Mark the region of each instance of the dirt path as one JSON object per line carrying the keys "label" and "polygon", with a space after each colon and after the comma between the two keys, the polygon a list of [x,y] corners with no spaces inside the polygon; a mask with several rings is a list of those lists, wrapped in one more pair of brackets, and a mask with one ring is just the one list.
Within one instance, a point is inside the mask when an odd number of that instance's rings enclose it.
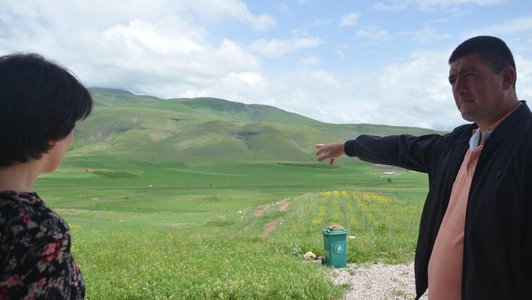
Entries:
{"label": "dirt path", "polygon": [[[273,204],[269,204],[259,209],[254,211],[253,214],[256,217],[261,217],[265,215],[270,211],[276,209],[283,212],[288,210],[292,202],[288,201],[284,201],[282,202],[278,202]],[[261,236],[265,238],[269,236],[275,229],[277,226],[283,222],[283,219],[277,219],[275,220],[270,222],[265,225],[264,224],[263,230]]]}
{"label": "dirt path", "polygon": [[266,224],[263,229],[261,236],[264,238],[268,237],[275,229],[278,225],[282,223],[283,219],[277,219]]}
{"label": "dirt path", "polygon": [[291,204],[291,202],[289,201],[285,201],[287,202],[284,202],[280,205],[279,210],[280,211],[287,211]]}
{"label": "dirt path", "polygon": [[270,211],[277,209],[279,211],[287,211],[291,204],[291,202],[289,201],[282,201],[278,202],[264,205],[253,211],[253,215],[256,217],[261,217],[265,215]]}
{"label": "dirt path", "polygon": [[261,217],[265,215],[267,211],[267,208],[261,208],[259,209],[254,211],[253,214],[256,217]]}

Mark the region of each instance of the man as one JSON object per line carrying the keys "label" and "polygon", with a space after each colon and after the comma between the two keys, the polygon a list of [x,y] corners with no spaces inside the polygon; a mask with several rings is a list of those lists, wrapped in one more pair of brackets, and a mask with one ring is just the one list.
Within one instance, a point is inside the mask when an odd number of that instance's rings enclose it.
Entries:
{"label": "man", "polygon": [[430,135],[415,137],[408,135],[381,137],[363,136],[344,142],[316,145],[318,160],[334,160],[344,155],[358,157],[369,162],[393,165],[428,173],[429,179],[429,190],[422,214],[415,260],[416,290],[418,299],[428,290],[429,300],[446,299],[532,299],[532,290],[528,286],[532,281],[532,114],[524,101],[519,102],[515,92],[516,68],[511,52],[503,41],[495,37],[479,36],[465,41],[455,49],[449,60],[450,67],[449,78],[455,102],[463,118],[474,123],[458,127],[447,135]]}

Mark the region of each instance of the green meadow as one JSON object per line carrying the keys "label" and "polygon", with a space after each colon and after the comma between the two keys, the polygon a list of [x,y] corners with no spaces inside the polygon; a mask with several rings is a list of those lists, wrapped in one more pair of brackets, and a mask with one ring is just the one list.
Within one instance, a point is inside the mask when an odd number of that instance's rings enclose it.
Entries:
{"label": "green meadow", "polygon": [[405,131],[417,134],[430,132],[422,129],[369,125],[325,124],[271,107],[242,104],[213,98],[164,100],[113,90],[94,90],[96,106],[92,116],[77,126],[75,140],[64,162],[56,172],[40,177],[34,187],[47,204],[63,216],[70,225],[73,237],[73,251],[85,278],[88,299],[341,299],[347,287],[332,285],[333,269],[321,265],[318,261],[306,261],[301,257],[309,250],[319,256],[324,255],[322,229],[333,224],[340,224],[348,230],[347,249],[349,263],[404,263],[413,259],[420,215],[427,189],[427,178],[425,174],[372,165],[355,159],[341,159],[334,166],[316,162],[313,155],[315,143],[333,141],[362,134],[392,134]]}
{"label": "green meadow", "polygon": [[384,175],[383,170],[362,162],[344,162],[335,167],[316,163],[282,163],[190,165],[183,163],[134,162],[108,157],[68,157],[57,172],[40,178],[35,188],[48,204],[68,221],[73,232],[73,251],[86,278],[87,299],[340,299],[345,287],[331,285],[331,269],[314,262],[305,261],[300,257],[308,251],[323,256],[322,228],[332,224],[340,224],[349,229],[348,262],[372,262],[398,263],[412,261],[421,207],[426,189],[426,178],[423,174],[408,172],[396,175]]}

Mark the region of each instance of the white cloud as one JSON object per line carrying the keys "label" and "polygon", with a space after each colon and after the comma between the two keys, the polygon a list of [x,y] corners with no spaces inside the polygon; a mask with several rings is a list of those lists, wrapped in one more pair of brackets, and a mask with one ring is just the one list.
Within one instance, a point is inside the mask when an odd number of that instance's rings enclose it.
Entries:
{"label": "white cloud", "polygon": [[321,42],[320,38],[314,37],[309,38],[303,38],[284,40],[275,39],[269,40],[261,39],[256,41],[250,46],[251,50],[266,57],[271,58],[275,58],[280,57],[284,55],[292,53],[300,49],[312,48],[318,46]]}
{"label": "white cloud", "polygon": [[349,13],[351,14],[343,15],[341,18],[338,26],[341,27],[355,26],[357,23],[360,16],[359,14],[355,13]]}
{"label": "white cloud", "polygon": [[532,103],[532,60],[527,60],[520,56],[516,54],[515,59],[517,71],[517,76],[516,91],[519,99],[528,100],[529,107]]}
{"label": "white cloud", "polygon": [[219,82],[210,86],[206,94],[249,103],[260,103],[272,105],[286,110],[296,112],[321,121],[335,123],[370,123],[409,126],[415,126],[448,130],[464,123],[456,109],[449,85],[447,81],[448,67],[447,63],[448,51],[443,52],[419,52],[412,55],[409,61],[402,64],[392,64],[370,72],[354,71],[349,74],[336,74],[321,69],[311,70],[307,69],[295,70],[281,74],[261,74],[265,84],[253,86],[237,82]]}
{"label": "white cloud", "polygon": [[269,104],[291,111],[296,111],[307,116],[326,122],[337,123],[370,123],[409,126],[415,126],[440,129],[451,129],[460,124],[464,123],[456,109],[449,85],[447,81],[448,67],[446,61],[448,52],[420,52],[413,54],[410,60],[403,64],[393,64],[368,72],[358,71],[348,75],[333,74],[322,70],[316,70],[312,72],[295,71],[279,78],[270,78],[268,90],[260,91],[262,99],[270,99]]}
{"label": "white cloud", "polygon": [[412,1],[410,0],[390,0],[392,1],[384,2],[379,2],[374,5],[373,4],[373,8],[378,10],[393,11],[400,11],[406,9]]}
{"label": "white cloud", "polygon": [[319,57],[315,56],[307,56],[298,60],[298,64],[300,65],[307,66],[317,65],[321,63],[322,61]]}
{"label": "white cloud", "polygon": [[[102,15],[96,26],[83,26],[67,18],[68,14],[54,11],[44,17],[40,7],[22,12],[16,17],[0,13],[2,22],[11,24],[7,28],[0,29],[0,51],[7,52],[17,49],[32,50],[46,54],[68,66],[86,83],[92,86],[110,86],[165,98],[211,96],[249,103],[269,104],[327,122],[344,123],[356,123],[360,122],[448,128],[449,117],[442,108],[442,102],[451,99],[446,82],[446,57],[441,59],[445,68],[441,71],[433,65],[438,59],[423,55],[409,63],[383,68],[371,73],[357,72],[353,75],[337,74],[327,70],[314,69],[322,59],[313,54],[302,56],[299,62],[303,66],[281,74],[266,72],[260,59],[253,53],[258,53],[266,57],[275,58],[301,50],[314,48],[324,43],[317,37],[259,40],[248,47],[228,38],[216,40],[203,28],[196,25],[186,17],[192,8],[183,5],[173,8],[173,15],[157,11],[158,2],[153,2],[134,19],[133,8],[124,8],[124,12],[128,17],[114,19],[111,13]],[[378,40],[390,38],[388,33],[375,27],[360,29],[359,35]],[[434,83],[435,74],[443,76],[443,89]],[[349,45],[338,45],[336,50],[344,52]],[[96,12],[86,7],[86,11],[91,14]],[[214,11],[225,11],[222,7]],[[70,29],[77,34],[69,34]],[[221,16],[232,15],[227,12]],[[50,22],[38,22],[44,19]]]}
{"label": "white cloud", "polygon": [[463,122],[456,109],[449,84],[447,78],[449,68],[447,64],[448,52],[421,52],[413,54],[410,61],[404,64],[388,66],[383,72],[384,76],[382,78],[381,85],[384,91],[392,95],[395,99],[382,102],[389,114],[402,108],[408,113],[411,120],[420,124],[424,122],[432,127],[449,128]]}
{"label": "white cloud", "polygon": [[306,24],[305,23],[305,27],[324,27],[330,24],[334,23],[334,21],[326,19],[316,19],[311,22]]}
{"label": "white cloud", "polygon": [[336,75],[324,70],[295,70],[278,77],[270,79],[270,89],[267,91],[269,95],[262,98],[269,99],[269,104],[291,111],[297,112],[301,114],[323,120],[336,117],[334,115],[326,116],[323,115],[323,109],[333,107],[336,99],[337,95],[343,95],[345,87],[341,80]]}
{"label": "white cloud", "polygon": [[110,42],[117,42],[122,45],[129,48],[132,52],[143,52],[146,50],[163,54],[188,54],[196,51],[201,53],[205,48],[195,41],[193,37],[189,37],[186,32],[179,35],[174,36],[170,33],[165,34],[169,27],[168,24],[154,24],[141,21],[134,21],[126,25],[120,24],[108,28],[103,31],[103,38]]}
{"label": "white cloud", "polygon": [[212,1],[202,0],[164,1],[132,0],[126,5],[117,1],[75,1],[39,0],[34,1],[15,1],[4,3],[0,8],[0,24],[6,24],[0,28],[0,54],[15,52],[37,52],[68,67],[87,85],[123,88],[134,91],[161,97],[171,97],[180,96],[184,93],[203,93],[203,86],[228,78],[228,74],[239,74],[241,81],[247,84],[257,84],[260,80],[253,82],[251,74],[260,72],[261,61],[245,47],[230,39],[215,40],[205,29],[190,22],[188,17],[200,14],[213,18],[230,17],[249,24],[259,30],[272,23],[266,18],[254,15],[239,1]]}
{"label": "white cloud", "polygon": [[[353,13],[345,15],[343,20],[319,19],[323,14],[309,15],[298,23],[275,32],[261,33],[276,26],[276,20],[268,14],[256,13],[241,0],[131,0],[126,3],[107,0],[77,1],[43,0],[5,1],[0,7],[0,54],[17,51],[38,52],[68,67],[88,85],[122,88],[163,98],[209,96],[244,102],[269,104],[323,121],[338,123],[376,123],[449,129],[463,122],[456,110],[447,81],[448,66],[446,62],[449,52],[417,51],[410,57],[404,57],[415,47],[429,47],[433,42],[452,40],[448,32],[458,36],[471,29],[465,26],[458,32],[452,30],[445,22],[437,24],[430,20],[419,21],[426,26],[408,32],[398,25],[396,35],[377,26],[356,27],[358,39],[338,35],[341,31],[336,26],[356,25],[360,18]],[[532,98],[532,61],[526,57],[532,52],[532,17],[522,17],[487,27],[483,31],[510,37],[508,41],[514,51],[518,68],[518,95],[526,100]],[[463,0],[435,1],[394,0],[383,1],[373,8],[394,9],[453,6],[470,5],[495,5],[498,1]],[[312,9],[310,2],[301,7],[287,2],[286,6],[272,5],[284,17],[293,16],[297,9]],[[394,50],[393,58],[373,51],[383,41]],[[217,30],[218,23],[232,29],[239,25],[238,32]],[[383,61],[399,61],[403,63],[382,66]],[[420,17],[419,9],[412,9],[407,12]],[[362,38],[371,41],[362,46],[358,43]]]}
{"label": "white cloud", "polygon": [[222,1],[210,0],[186,0],[187,5],[196,12],[212,17],[219,17],[224,15],[228,15],[241,21],[250,24],[254,30],[264,31],[268,29],[272,26],[276,25],[276,20],[269,15],[264,14],[262,15],[256,15],[250,12],[247,6],[244,2],[237,0],[226,0]]}
{"label": "white cloud", "polygon": [[391,1],[380,2],[376,3],[373,8],[378,10],[393,11],[400,11],[404,10],[413,5],[414,5],[422,9],[427,9],[448,8],[455,7],[463,5],[472,5],[470,4],[481,6],[502,4],[508,0],[389,0]]}
{"label": "white cloud", "polygon": [[289,7],[284,3],[279,6],[280,13],[281,11],[284,14],[289,14],[291,11]]}
{"label": "white cloud", "polygon": [[[4,1],[0,7],[0,19],[6,26],[0,27],[0,33],[11,33],[15,39],[36,34],[39,28],[52,32],[58,36],[65,35],[72,36],[72,32],[89,31],[100,31],[105,28],[128,23],[134,20],[154,23],[165,19],[173,20],[177,23],[187,23],[199,15],[215,21],[224,18],[231,18],[250,25],[254,30],[266,30],[275,25],[276,21],[272,16],[264,14],[258,15],[251,12],[245,3],[239,0],[182,0],[178,1],[162,0],[130,0],[126,3],[119,1],[99,0],[87,1],[31,0],[29,1]],[[21,34],[22,37],[15,35],[15,33]]]}
{"label": "white cloud", "polygon": [[477,30],[472,34],[477,35],[481,32],[488,33],[492,35],[497,34],[511,34],[527,32],[532,32],[532,16],[527,16],[525,17],[517,18],[513,20],[490,26],[481,30]]}
{"label": "white cloud", "polygon": [[340,44],[335,46],[334,52],[337,58],[341,60],[345,59],[347,57],[346,52],[350,47],[349,45],[345,44]]}
{"label": "white cloud", "polygon": [[221,80],[224,84],[232,86],[234,89],[236,85],[245,85],[245,88],[257,89],[258,88],[267,88],[267,82],[260,73],[254,72],[238,72],[240,73],[231,72]]}
{"label": "white cloud", "polygon": [[368,39],[372,41],[384,41],[390,39],[390,35],[388,31],[379,28],[375,26],[370,26],[359,29],[357,32],[357,36],[362,37]]}
{"label": "white cloud", "polygon": [[481,6],[490,5],[500,4],[505,2],[507,0],[418,0],[414,1],[422,8],[433,7],[446,7],[457,6],[467,4],[473,4]]}
{"label": "white cloud", "polygon": [[402,35],[411,36],[417,43],[430,43],[436,41],[441,41],[446,40],[452,38],[452,35],[441,30],[435,29],[431,24],[425,24],[424,28],[411,32],[406,32]]}

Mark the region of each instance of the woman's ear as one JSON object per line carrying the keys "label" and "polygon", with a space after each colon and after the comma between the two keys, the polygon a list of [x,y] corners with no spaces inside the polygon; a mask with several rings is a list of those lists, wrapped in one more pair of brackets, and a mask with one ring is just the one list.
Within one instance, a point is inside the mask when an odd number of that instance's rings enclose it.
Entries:
{"label": "woman's ear", "polygon": [[51,148],[53,148],[57,143],[65,141],[69,144],[71,143],[74,137],[74,134],[73,129],[67,136],[61,139],[51,140],[48,143]]}
{"label": "woman's ear", "polygon": [[59,140],[53,140],[49,141],[50,148],[48,152],[42,155],[45,162],[43,169],[41,173],[48,173],[54,171],[59,165],[63,160],[67,151],[67,150],[71,143],[73,138],[73,132],[72,132],[64,138]]}

